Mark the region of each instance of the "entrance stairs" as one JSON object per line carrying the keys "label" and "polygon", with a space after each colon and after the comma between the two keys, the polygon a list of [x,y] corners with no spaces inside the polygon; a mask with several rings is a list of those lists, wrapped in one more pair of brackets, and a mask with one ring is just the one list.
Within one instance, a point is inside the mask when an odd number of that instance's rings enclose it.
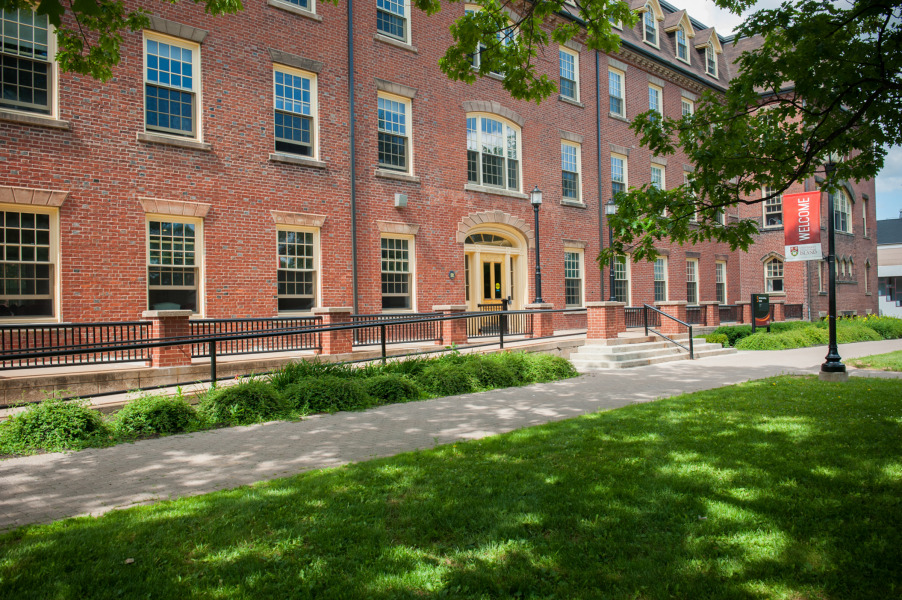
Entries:
{"label": "entrance stairs", "polygon": [[[570,356],[570,361],[579,372],[584,372],[607,369],[621,369],[689,359],[689,352],[658,336],[635,335],[630,331],[616,339],[604,340],[589,340]],[[694,355],[696,359],[724,354],[736,354],[736,348],[725,348],[719,343],[708,343],[697,337],[694,341]],[[672,338],[688,347],[689,338],[688,334],[678,334]]]}

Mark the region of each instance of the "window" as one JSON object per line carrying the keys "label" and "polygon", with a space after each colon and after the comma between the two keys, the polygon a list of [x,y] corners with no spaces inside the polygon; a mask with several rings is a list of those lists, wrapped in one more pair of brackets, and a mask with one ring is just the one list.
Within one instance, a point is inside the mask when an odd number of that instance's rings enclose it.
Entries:
{"label": "window", "polygon": [[0,318],[11,317],[54,317],[57,249],[57,211],[33,209],[23,210],[15,206],[0,207],[0,296]]}
{"label": "window", "polygon": [[316,82],[315,75],[299,71],[295,71],[281,66],[274,69],[274,101],[275,151],[311,157],[316,155],[314,124],[316,109]]}
{"label": "window", "polygon": [[616,196],[618,193],[625,192],[627,188],[627,158],[621,155],[611,155],[611,176],[612,196]]}
{"label": "window", "polygon": [[200,86],[199,77],[199,45],[145,32],[145,129],[149,131],[189,137],[199,137],[198,119],[199,121],[198,100]]}
{"label": "window", "polygon": [[783,261],[774,257],[765,264],[766,292],[784,292],[783,269]]}
{"label": "window", "polygon": [[377,0],[377,31],[385,35],[407,42],[408,36],[407,16],[406,3],[402,0]]}
{"label": "window", "polygon": [[650,177],[652,186],[659,190],[665,190],[665,181],[664,168],[660,166],[652,165],[651,168],[651,173]]}
{"label": "window", "polygon": [[150,310],[188,310],[199,312],[198,298],[199,294],[199,262],[202,255],[199,246],[201,221],[197,220],[175,221],[160,217],[148,220],[148,306]]}
{"label": "window", "polygon": [[580,250],[567,250],[565,253],[565,303],[567,307],[576,306],[582,306],[583,302],[583,281],[582,272],[583,252]]}
{"label": "window", "polygon": [[[696,212],[696,205],[693,200],[692,207],[693,211],[689,217],[689,221],[694,223],[698,223],[698,212]],[[686,171],[683,171],[683,185],[689,188],[690,184],[690,173]],[[693,192],[693,198],[697,197]]]}
{"label": "window", "polygon": [[818,291],[822,293],[826,293],[825,283],[825,279],[823,271],[824,271],[825,262],[819,262],[817,266],[818,266],[817,272],[818,276]]}
{"label": "window", "polygon": [[468,182],[491,187],[505,188],[514,191],[520,191],[519,142],[520,130],[507,122],[490,116],[467,116],[467,138]]}
{"label": "window", "polygon": [[280,0],[289,3],[309,11],[313,12],[312,0]]}
{"label": "window", "polygon": [[654,46],[658,45],[657,21],[653,11],[651,5],[647,4],[643,16],[643,27],[644,41]]}
{"label": "window", "polygon": [[868,237],[868,198],[862,198],[862,232],[863,236]]}
{"label": "window", "polygon": [[715,50],[713,45],[709,44],[705,49],[706,57],[706,73],[711,76],[716,78],[718,77],[717,70],[717,58]]}
{"label": "window", "polygon": [[[769,227],[782,226],[783,219],[782,214],[782,198],[778,195],[764,201],[764,221],[765,227]],[[766,198],[775,194],[775,189],[766,186],[762,191],[762,198]]]}
{"label": "window", "polygon": [[676,33],[676,54],[677,58],[688,63],[690,62],[688,44],[685,30],[683,25],[680,25]]}
{"label": "window", "polygon": [[383,168],[406,172],[410,172],[410,150],[408,120],[407,116],[411,105],[408,100],[391,96],[384,96],[380,94],[378,98],[378,165]]}
{"label": "window", "polygon": [[719,261],[715,263],[715,291],[717,302],[721,305],[727,305],[727,288],[726,267],[726,263]]}
{"label": "window", "polygon": [[834,212],[834,223],[835,231],[850,233],[852,232],[851,209],[851,203],[845,190],[841,189],[833,194]]}
{"label": "window", "polygon": [[560,92],[563,97],[576,101],[579,100],[578,76],[579,62],[578,54],[567,49],[560,48],[559,52],[560,60]]}
{"label": "window", "polygon": [[657,112],[663,116],[662,88],[655,85],[649,85],[649,109]]}
{"label": "window", "polygon": [[47,15],[36,15],[33,11],[22,9],[0,10],[0,65],[2,65],[2,77],[0,77],[0,107],[9,108],[22,111],[51,114],[53,109],[52,95],[54,46],[55,34],[51,31]]}
{"label": "window", "polygon": [[654,268],[654,296],[655,302],[662,302],[667,301],[668,297],[667,292],[667,257],[659,257],[655,259]]}
{"label": "window", "polygon": [[689,305],[698,305],[698,259],[688,259],[686,265],[687,294],[686,298]]}
{"label": "window", "polygon": [[561,146],[562,168],[562,197],[566,200],[581,202],[580,177],[580,148],[578,144],[562,141]]}
{"label": "window", "polygon": [[278,267],[277,274],[278,312],[307,311],[316,306],[319,234],[317,229],[286,229],[278,228],[277,233],[277,247]]}
{"label": "window", "polygon": [[[511,44],[515,35],[515,31],[511,26],[501,31],[496,32],[495,37],[502,46],[506,46]],[[475,51],[471,57],[471,66],[475,69],[479,69],[481,65],[481,54],[486,48],[485,44],[479,43]],[[468,4],[465,10],[466,15],[473,14],[482,10],[479,6]],[[503,73],[492,71],[493,74],[503,76]]]}
{"label": "window", "polygon": [[854,262],[851,256],[847,261],[847,271],[849,279],[853,279],[853,266]]}
{"label": "window", "polygon": [[624,92],[624,74],[620,71],[609,69],[609,95],[610,113],[615,116],[626,117],[625,109]]}
{"label": "window", "polygon": [[629,266],[627,257],[616,257],[614,263],[614,288],[613,292],[616,301],[625,303],[628,306],[630,302],[629,293]]}
{"label": "window", "polygon": [[683,117],[690,116],[694,114],[694,102],[691,100],[682,97],[681,102],[681,114]]}
{"label": "window", "polygon": [[394,238],[382,237],[381,242],[381,278],[382,310],[412,309],[411,278],[411,254],[412,238]]}
{"label": "window", "polygon": [[870,273],[871,267],[869,261],[866,261],[865,266],[865,271],[864,290],[866,294],[870,293],[870,287],[869,283],[870,279]]}

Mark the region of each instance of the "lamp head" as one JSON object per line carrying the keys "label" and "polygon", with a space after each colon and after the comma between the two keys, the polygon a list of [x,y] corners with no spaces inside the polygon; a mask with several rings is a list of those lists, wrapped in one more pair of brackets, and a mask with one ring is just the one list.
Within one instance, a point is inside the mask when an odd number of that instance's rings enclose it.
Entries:
{"label": "lamp head", "polygon": [[616,214],[617,210],[617,205],[614,199],[612,197],[605,205],[605,214],[610,216]]}
{"label": "lamp head", "polygon": [[532,205],[537,206],[542,205],[542,191],[536,185],[530,194],[530,201]]}

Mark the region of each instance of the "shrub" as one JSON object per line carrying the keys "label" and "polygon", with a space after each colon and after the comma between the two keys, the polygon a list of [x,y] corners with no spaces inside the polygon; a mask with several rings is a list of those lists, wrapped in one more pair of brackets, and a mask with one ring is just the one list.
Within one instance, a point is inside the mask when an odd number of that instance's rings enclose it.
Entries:
{"label": "shrub", "polygon": [[172,434],[187,431],[197,424],[197,415],[195,410],[187,401],[180,397],[174,398],[169,398],[161,396],[146,396],[128,403],[116,414],[112,424],[113,431],[121,438],[131,438],[143,436]]}
{"label": "shrub", "polygon": [[727,335],[722,333],[712,333],[703,337],[707,343],[718,343],[725,347],[729,346],[729,339]]}
{"label": "shrub", "polygon": [[355,368],[346,364],[322,362],[318,360],[309,361],[302,360],[288,363],[270,375],[269,380],[276,388],[282,390],[295,383],[304,379],[330,376],[331,377],[352,378],[360,375]]}
{"label": "shrub", "polygon": [[236,385],[217,389],[207,394],[201,402],[201,411],[212,423],[223,423],[231,425],[241,425],[280,418],[286,415],[286,404],[274,386],[262,381],[247,381]]}
{"label": "shrub", "polygon": [[478,386],[478,382],[469,368],[460,364],[453,364],[443,361],[436,360],[421,371],[417,377],[418,383],[427,391],[436,396],[445,396],[469,393],[475,391]]}
{"label": "shrub", "polygon": [[58,451],[77,449],[87,447],[109,432],[100,413],[90,408],[87,400],[63,401],[53,397],[30,407],[26,411],[13,416],[0,426],[0,445],[6,452],[24,453],[37,450]]}
{"label": "shrub", "polygon": [[545,382],[574,377],[578,375],[577,371],[569,361],[561,357],[549,354],[539,353],[529,354],[528,361],[527,380],[530,382]]}
{"label": "shrub", "polygon": [[735,348],[742,350],[780,350],[786,348],[785,341],[781,335],[774,334],[770,334],[763,332],[757,332],[741,339],[736,343]]}
{"label": "shrub", "polygon": [[284,398],[292,408],[312,412],[333,412],[367,408],[374,404],[372,397],[368,394],[361,380],[331,376],[302,379],[284,389]]}
{"label": "shrub", "polygon": [[736,326],[723,326],[719,327],[712,332],[714,334],[722,334],[726,335],[730,346],[736,347],[738,341],[752,334],[751,325],[740,325]]}
{"label": "shrub", "polygon": [[388,362],[381,370],[387,374],[394,374],[405,375],[411,378],[417,378],[425,368],[434,363],[435,359],[420,357],[408,357],[402,360],[396,360]]}
{"label": "shrub", "polygon": [[490,355],[478,356],[474,355],[475,359],[464,365],[469,368],[476,379],[480,387],[488,389],[493,388],[504,388],[522,385],[522,376],[497,355]]}
{"label": "shrub", "polygon": [[847,343],[863,341],[877,341],[884,338],[873,329],[859,321],[842,320],[837,322],[837,343]]}
{"label": "shrub", "polygon": [[771,325],[771,331],[774,333],[780,333],[809,328],[811,327],[811,323],[804,321],[790,321],[786,322],[773,322]]}
{"label": "shrub", "polygon": [[902,319],[893,317],[884,316],[869,315],[857,321],[874,330],[885,339],[895,339],[902,338]]}
{"label": "shrub", "polygon": [[387,374],[383,375],[375,375],[363,380],[364,390],[374,399],[385,404],[405,402],[418,399],[421,393],[418,385],[408,378],[397,374]]}
{"label": "shrub", "polygon": [[503,364],[512,371],[519,385],[524,385],[532,382],[530,371],[530,355],[522,351],[518,352],[504,352],[492,355],[497,360]]}

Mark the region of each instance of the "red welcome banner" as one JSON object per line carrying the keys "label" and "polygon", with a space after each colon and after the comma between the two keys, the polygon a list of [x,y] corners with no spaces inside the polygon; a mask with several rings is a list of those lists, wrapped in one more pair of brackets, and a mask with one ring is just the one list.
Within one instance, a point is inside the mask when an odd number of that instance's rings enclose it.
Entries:
{"label": "red welcome banner", "polygon": [[823,258],[820,236],[820,219],[821,191],[783,195],[782,201],[784,221],[785,261],[798,261],[819,260]]}

